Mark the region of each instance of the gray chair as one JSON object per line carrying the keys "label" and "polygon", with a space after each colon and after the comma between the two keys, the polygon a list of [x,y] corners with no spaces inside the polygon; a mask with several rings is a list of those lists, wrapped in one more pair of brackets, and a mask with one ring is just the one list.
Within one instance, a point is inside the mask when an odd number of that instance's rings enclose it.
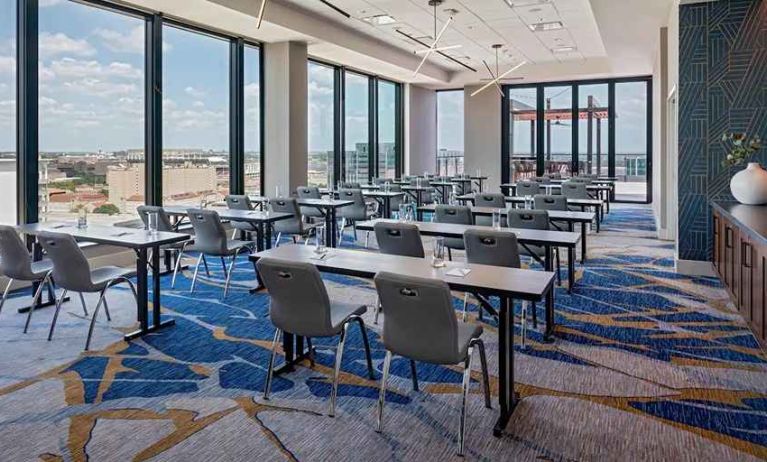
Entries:
{"label": "gray chair", "polygon": [[[310,186],[299,186],[296,190],[299,199],[321,199],[321,194],[318,187]],[[311,220],[317,218],[324,218],[322,211],[313,207],[300,207],[300,212],[301,216],[306,217]]]}
{"label": "gray chair", "polygon": [[92,270],[87,259],[71,235],[60,233],[43,232],[38,234],[37,239],[53,264],[52,276],[56,283],[63,291],[57,302],[48,337],[49,342],[52,339],[60,309],[68,291],[79,292],[84,309],[86,304],[82,298],[82,293],[100,293],[99,298],[90,321],[87,339],[84,350],[88,351],[99,309],[103,305],[107,319],[111,321],[106,298],[106,293],[109,288],[122,282],[128,283],[137,304],[138,300],[135,287],[130,278],[136,274],[132,269],[109,266],[102,267]]}
{"label": "gray chair", "polygon": [[307,245],[309,241],[309,237],[314,233],[316,238],[317,225],[313,224],[307,224],[301,218],[300,210],[296,198],[275,198],[270,201],[270,207],[273,212],[288,213],[292,215],[291,219],[280,220],[273,223],[273,228],[276,233],[276,246],[279,246],[281,238],[283,234],[292,236],[293,242],[296,243],[298,237],[304,240],[304,244]]}
{"label": "gray chair", "polygon": [[547,176],[542,176],[538,177],[534,177],[532,181],[534,181],[540,184],[551,184],[551,178]]}
{"label": "gray chair", "polygon": [[[374,230],[380,253],[419,258],[425,258],[425,253],[422,241],[418,227],[415,224],[387,222],[379,222],[374,225]],[[378,324],[381,307],[380,301],[377,301],[374,319],[374,324]]]}
{"label": "gray chair", "polygon": [[[471,225],[473,224],[473,217],[470,207],[465,206],[437,205],[435,209],[435,222],[444,223]],[[445,245],[448,250],[448,255],[450,261],[452,259],[451,249],[465,250],[463,238],[444,238]]]}
{"label": "gray chair", "polygon": [[[561,188],[562,195],[569,199],[593,199],[589,193],[587,187],[587,183],[580,181],[568,180],[562,184],[562,190]],[[580,206],[570,206],[569,209],[573,211],[583,210]]]}
{"label": "gray chair", "polygon": [[[228,195],[224,198],[228,208],[234,210],[245,210],[247,211],[254,210],[254,206],[247,195]],[[250,235],[258,230],[256,228],[252,223],[233,221],[230,224],[233,229],[232,240],[236,237],[238,231],[244,233],[250,241]]]}
{"label": "gray chair", "polygon": [[[501,209],[506,208],[505,197],[503,194],[497,193],[477,193],[474,197],[474,205],[478,207],[487,207]],[[488,216],[477,216],[474,222],[478,225],[487,226],[492,226],[492,217]]]}
{"label": "gray chair", "polygon": [[[567,197],[560,195],[536,195],[534,198],[534,208],[538,210],[557,211],[568,211]],[[563,230],[562,225],[563,227],[566,223],[559,222],[559,224],[554,220],[550,220],[551,225],[555,227],[558,230]]]}
{"label": "gray chair", "polygon": [[518,196],[524,197],[527,196],[534,196],[540,193],[540,186],[538,182],[532,181],[522,181],[517,183],[516,194]]}
{"label": "gray chair", "polygon": [[[52,274],[53,264],[48,260],[33,262],[27,249],[17,232],[12,226],[0,225],[0,273],[9,279],[0,301],[0,312],[6,300],[12,283],[16,280],[39,284],[33,296],[23,333],[27,333],[33,312],[39,301],[44,287],[47,283],[49,288],[53,292]],[[83,304],[86,316],[88,311]]]}
{"label": "gray chair", "polygon": [[[197,260],[190,289],[190,293],[194,292],[200,265],[205,259],[206,255],[220,258],[225,278],[223,297],[227,296],[237,257],[242,253],[252,251],[253,242],[233,239],[228,238],[217,211],[205,209],[189,209],[187,212],[195,234],[194,244],[186,247],[187,251],[200,252]],[[226,257],[232,257],[227,271]]]}
{"label": "gray chair", "polygon": [[373,213],[369,208],[361,189],[340,189],[338,193],[338,200],[353,201],[352,205],[341,207],[338,212],[338,215],[341,219],[341,225],[339,229],[339,245],[343,238],[343,233],[347,224],[351,224],[353,228],[355,242],[357,239],[357,232],[356,223],[360,221],[365,221],[369,219]]}
{"label": "gray chair", "polygon": [[[548,211],[544,210],[527,210],[517,209],[508,211],[508,224],[509,228],[543,230],[550,230],[550,225]],[[545,248],[542,246],[532,245],[520,243],[520,253],[524,255],[529,256],[540,264],[545,267],[545,263],[543,259],[545,255]],[[557,276],[559,284],[561,284],[561,269],[559,249],[553,248],[556,259]]]}
{"label": "gray chair", "polygon": [[[175,232],[177,231],[171,222],[169,217],[163,208],[159,206],[142,205],[137,207],[137,212],[144,225],[148,227],[149,215],[153,213],[158,215],[158,231],[165,232]],[[178,270],[180,266],[179,262],[182,254],[186,247],[194,242],[192,238],[188,240],[161,246],[162,252],[169,252],[175,256],[174,270],[172,280],[172,286],[174,286]]]}
{"label": "gray chair", "polygon": [[[344,346],[349,324],[357,321],[362,334],[366,355],[369,378],[374,379],[374,375],[367,332],[362,316],[367,310],[366,306],[343,301],[330,300],[324,283],[317,268],[310,263],[298,262],[268,258],[261,258],[256,265],[260,276],[270,295],[269,317],[276,329],[272,344],[272,351],[269,362],[264,392],[264,399],[269,399],[272,378],[279,337],[284,332],[308,338],[340,336],[336,352],[329,416],[334,416],[339,376]],[[313,355],[312,347],[309,353]]]}
{"label": "gray chair", "polygon": [[378,294],[387,314],[383,329],[382,341],[386,350],[378,404],[378,432],[383,432],[383,410],[385,401],[386,387],[392,356],[397,355],[411,360],[443,365],[454,365],[463,362],[462,402],[458,443],[458,454],[463,456],[466,421],[466,404],[470,383],[473,352],[475,346],[479,349],[483,381],[483,387],[486,407],[491,408],[489,384],[484,344],[480,338],[483,330],[481,325],[459,323],[456,319],[450,290],[445,281],[407,277],[392,273],[380,272],[374,279]]}
{"label": "gray chair", "polygon": [[[464,232],[467,263],[511,268],[521,268],[518,242],[515,234],[506,232],[491,230],[470,229]],[[522,346],[525,347],[526,340],[527,312],[528,302],[524,301],[522,305]],[[464,294],[463,319],[466,322],[467,311],[468,292]],[[537,328],[536,304],[533,302],[533,322]],[[480,320],[482,318],[483,306],[480,302],[479,307]],[[478,298],[482,296],[478,294],[474,295]],[[497,313],[489,313],[497,317]]]}
{"label": "gray chair", "polygon": [[339,190],[340,189],[361,189],[361,184],[358,182],[341,182]]}

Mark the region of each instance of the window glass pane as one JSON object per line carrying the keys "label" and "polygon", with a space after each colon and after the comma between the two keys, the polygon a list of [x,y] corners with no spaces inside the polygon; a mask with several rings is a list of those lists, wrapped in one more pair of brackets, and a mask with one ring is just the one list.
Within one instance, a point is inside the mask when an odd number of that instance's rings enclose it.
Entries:
{"label": "window glass pane", "polygon": [[578,94],[579,104],[578,136],[579,152],[579,172],[585,174],[594,174],[608,176],[608,155],[609,149],[608,116],[608,84],[592,84],[590,85],[580,85]]}
{"label": "window glass pane", "polygon": [[244,111],[244,149],[245,193],[253,195],[261,195],[261,137],[260,122],[261,112],[260,89],[260,48],[246,46],[244,52],[244,96],[245,100]]}
{"label": "window glass pane", "polygon": [[114,223],[136,218],[135,208],[144,202],[144,26],[143,20],[115,12],[69,1],[41,2],[39,20],[39,169],[39,220],[73,219],[80,208],[87,208],[91,222]]}
{"label": "window glass pane", "polygon": [[510,114],[509,121],[509,141],[510,157],[509,155],[511,181],[514,182],[536,176],[536,122],[537,114],[536,110],[537,92],[535,88],[511,88],[508,93]]}
{"label": "window glass pane", "polygon": [[633,201],[645,201],[647,197],[647,156],[648,152],[647,139],[648,122],[647,117],[647,82],[628,82],[615,84],[615,102],[616,108],[615,131],[616,154],[615,159],[615,174],[618,179],[616,186],[616,200]]}
{"label": "window glass pane", "polygon": [[564,86],[544,87],[544,94],[544,158],[544,171],[551,173],[560,173],[564,175],[570,175],[572,160],[572,86]]}
{"label": "window glass pane", "polygon": [[222,200],[229,191],[229,42],[224,40],[165,25],[163,34],[163,205],[194,205]]}
{"label": "window glass pane", "polygon": [[308,184],[323,187],[333,184],[334,130],[334,70],[330,67],[309,61],[308,66],[308,178]]}
{"label": "window glass pane", "polygon": [[383,81],[378,81],[378,140],[378,177],[383,178],[396,178],[396,157],[397,157],[395,136],[397,119],[396,112],[396,104],[397,84]]}
{"label": "window glass pane", "polygon": [[345,159],[345,179],[349,182],[367,183],[369,179],[368,175],[369,141],[369,77],[346,72],[345,77],[345,102],[344,106],[345,120]]}
{"label": "window glass pane", "polygon": [[15,80],[16,60],[15,56],[16,44],[16,28],[15,24],[16,12],[16,1],[6,0],[0,2],[0,43],[4,44],[0,51],[0,194],[3,198],[0,207],[0,224],[12,225],[16,223],[16,142],[15,127],[16,107]]}
{"label": "window glass pane", "polygon": [[437,129],[438,133],[437,140],[437,173],[441,176],[452,176],[464,173],[464,90],[442,91],[437,93]]}

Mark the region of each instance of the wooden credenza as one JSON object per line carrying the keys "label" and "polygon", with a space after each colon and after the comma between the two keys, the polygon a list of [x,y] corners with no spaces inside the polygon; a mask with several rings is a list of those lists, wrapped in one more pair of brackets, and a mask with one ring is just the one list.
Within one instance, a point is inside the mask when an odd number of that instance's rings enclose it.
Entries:
{"label": "wooden credenza", "polygon": [[765,320],[767,316],[767,206],[751,206],[734,203],[713,201],[713,264],[721,280],[740,313],[744,318],[762,345],[767,345],[767,328]]}

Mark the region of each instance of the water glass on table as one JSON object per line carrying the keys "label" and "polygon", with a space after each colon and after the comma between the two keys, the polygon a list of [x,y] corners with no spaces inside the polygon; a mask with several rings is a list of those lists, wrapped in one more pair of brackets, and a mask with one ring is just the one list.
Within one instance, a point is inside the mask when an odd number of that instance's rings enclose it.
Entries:
{"label": "water glass on table", "polygon": [[500,209],[494,209],[492,213],[492,227],[496,230],[500,230],[501,228],[501,219],[502,213]]}
{"label": "water glass on table", "polygon": [[444,256],[445,252],[445,241],[443,237],[436,237],[433,242],[432,266],[436,268],[445,266]]}

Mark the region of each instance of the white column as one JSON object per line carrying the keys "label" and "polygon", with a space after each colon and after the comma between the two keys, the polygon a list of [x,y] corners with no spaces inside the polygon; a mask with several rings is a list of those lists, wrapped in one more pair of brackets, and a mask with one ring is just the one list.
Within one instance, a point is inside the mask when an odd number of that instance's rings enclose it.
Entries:
{"label": "white column", "polygon": [[485,183],[484,190],[490,192],[500,192],[501,173],[501,96],[495,88],[488,88],[472,98],[471,93],[477,90],[481,86],[465,86],[464,94],[464,173],[474,175],[479,168],[483,176],[490,177]]}

